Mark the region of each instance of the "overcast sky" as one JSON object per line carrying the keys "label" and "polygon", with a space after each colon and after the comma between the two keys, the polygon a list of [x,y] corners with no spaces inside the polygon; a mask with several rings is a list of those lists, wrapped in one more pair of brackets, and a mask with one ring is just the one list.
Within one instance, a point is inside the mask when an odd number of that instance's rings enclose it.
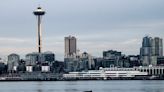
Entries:
{"label": "overcast sky", "polygon": [[164,38],[164,0],[2,0],[0,3],[0,55],[2,57],[11,53],[17,53],[22,56],[29,52],[33,52],[37,51],[36,45],[37,35],[36,31],[37,29],[37,19],[32,13],[36,8],[39,4],[46,11],[46,15],[43,18],[43,22],[42,26],[43,30],[43,51],[51,51],[55,53],[58,60],[63,60],[64,52],[64,37],[71,35],[77,37],[77,45],[81,52],[86,51],[94,56],[102,56],[102,51],[111,49],[121,51],[125,54],[139,54],[139,49],[141,46],[142,38],[147,35],[154,37],[156,36]]}

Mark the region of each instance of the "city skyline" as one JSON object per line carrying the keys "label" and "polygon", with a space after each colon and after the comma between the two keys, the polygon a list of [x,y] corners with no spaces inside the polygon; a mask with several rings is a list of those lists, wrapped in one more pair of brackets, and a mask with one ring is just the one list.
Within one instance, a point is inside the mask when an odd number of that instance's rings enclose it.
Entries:
{"label": "city skyline", "polygon": [[[94,56],[102,56],[102,51],[110,49],[118,50],[126,54],[139,54],[139,49],[142,43],[142,38],[146,35],[150,35],[150,36],[163,38],[164,34],[161,34],[164,29],[163,24],[164,26],[164,12],[160,11],[164,6],[162,5],[164,1],[160,0],[159,1],[151,0],[148,3],[146,0],[132,1],[128,0],[122,1],[121,0],[115,1],[114,0],[108,1],[100,1],[96,0],[86,1],[87,0],[82,1],[78,1],[72,0],[68,1],[62,0],[65,2],[59,1],[33,1],[31,0],[22,2],[21,0],[10,1],[9,5],[9,0],[1,2],[0,6],[2,13],[0,16],[0,20],[2,20],[0,23],[1,27],[0,28],[0,52],[1,56],[10,54],[11,53],[16,53],[24,55],[30,52],[37,52],[36,45],[36,29],[37,31],[36,24],[36,18],[32,14],[31,10],[32,12],[38,5],[39,2],[41,5],[47,12],[43,20],[43,51],[51,51],[55,53],[57,59],[61,60],[64,56],[64,37],[71,35],[77,37],[77,46],[82,52],[86,51]],[[17,6],[18,2],[22,4],[21,6]]]}

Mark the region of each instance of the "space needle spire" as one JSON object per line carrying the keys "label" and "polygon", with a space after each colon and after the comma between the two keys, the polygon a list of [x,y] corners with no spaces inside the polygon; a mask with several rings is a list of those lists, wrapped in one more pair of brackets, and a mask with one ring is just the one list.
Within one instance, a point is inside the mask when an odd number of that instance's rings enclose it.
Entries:
{"label": "space needle spire", "polygon": [[42,49],[42,41],[41,28],[41,19],[42,17],[45,13],[45,11],[39,6],[33,13],[36,17],[37,15],[38,23],[37,27],[38,31],[37,29],[38,39],[38,52],[41,53]]}

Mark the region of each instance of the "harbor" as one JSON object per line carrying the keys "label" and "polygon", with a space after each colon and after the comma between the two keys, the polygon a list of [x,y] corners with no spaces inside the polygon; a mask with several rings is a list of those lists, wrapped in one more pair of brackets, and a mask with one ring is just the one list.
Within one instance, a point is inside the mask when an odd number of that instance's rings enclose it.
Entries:
{"label": "harbor", "polygon": [[109,68],[102,68],[102,67],[98,70],[92,70],[77,72],[59,73],[53,73],[49,71],[45,72],[45,69],[44,71],[32,72],[27,71],[25,72],[14,73],[4,74],[0,75],[0,81],[68,81],[85,80],[164,80],[164,67],[153,67],[149,66],[151,67],[143,67],[125,68],[119,68],[115,67]]}

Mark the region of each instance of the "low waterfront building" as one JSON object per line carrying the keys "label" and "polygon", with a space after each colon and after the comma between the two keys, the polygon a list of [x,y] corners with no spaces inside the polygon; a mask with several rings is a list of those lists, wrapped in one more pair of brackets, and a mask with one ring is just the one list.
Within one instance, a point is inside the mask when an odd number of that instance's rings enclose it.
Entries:
{"label": "low waterfront building", "polygon": [[46,62],[50,64],[54,62],[55,60],[55,54],[53,52],[47,51],[48,52],[41,53],[41,59],[42,63],[45,63]]}
{"label": "low waterfront building", "polygon": [[113,50],[109,50],[107,51],[103,51],[103,58],[102,63],[102,67],[107,68],[111,67],[109,66],[122,67],[130,67],[130,61],[127,56],[126,56],[120,52]]}
{"label": "low waterfront building", "polygon": [[40,63],[47,63],[52,64],[55,60],[55,54],[49,51],[46,52],[42,53],[40,53],[36,52],[27,54],[26,57],[26,65],[30,65],[34,66],[38,64],[38,63],[42,64]]}
{"label": "low waterfront building", "polygon": [[110,50],[106,51],[103,51],[103,58],[110,59],[116,59],[117,57],[121,57],[122,55],[122,53],[114,50]]}
{"label": "low waterfront building", "polygon": [[50,66],[50,71],[54,73],[62,73],[64,70],[64,62],[62,61],[55,61],[54,63],[53,61],[51,68]]}
{"label": "low waterfront building", "polygon": [[0,74],[6,73],[7,71],[7,65],[5,63],[1,62],[0,63]]}
{"label": "low waterfront building", "polygon": [[120,60],[122,56],[122,53],[114,50],[109,50],[107,51],[103,51],[103,60],[102,64],[103,62],[103,67],[105,68],[109,67],[108,68],[112,65],[113,66],[117,66],[118,68]]}
{"label": "low waterfront building", "polygon": [[137,67],[141,65],[140,56],[138,55],[129,55],[128,58],[130,67]]}
{"label": "low waterfront building", "polygon": [[79,54],[78,54],[74,57],[64,58],[65,71],[68,72],[76,71],[87,70],[95,68],[94,67],[94,61],[92,56],[86,52],[83,53]]}
{"label": "low waterfront building", "polygon": [[99,78],[103,79],[118,78],[133,78],[137,76],[146,76],[149,74],[146,72],[142,72],[138,70],[136,70],[133,68],[119,68],[113,67],[115,68],[101,68],[98,70],[93,70],[78,72],[69,72],[69,74],[64,74],[63,77],[67,79],[99,79]]}
{"label": "low waterfront building", "polygon": [[19,64],[19,66],[17,68],[17,72],[25,72],[26,70],[26,66],[23,64]]}
{"label": "low waterfront building", "polygon": [[41,72],[41,68],[42,70],[41,65],[36,65],[34,66],[33,67],[33,72]]}
{"label": "low waterfront building", "polygon": [[8,67],[8,71],[10,72],[15,70],[16,71],[19,64],[20,58],[21,57],[17,54],[13,53],[9,55],[8,54],[8,59],[7,63]]}
{"label": "low waterfront building", "polygon": [[26,67],[26,71],[29,72],[33,72],[33,66],[29,66],[31,65],[27,66]]}
{"label": "low waterfront building", "polygon": [[157,65],[160,66],[164,66],[164,56],[161,56],[157,57]]}
{"label": "low waterfront building", "polygon": [[96,58],[92,59],[94,60],[94,70],[98,70],[100,68],[98,67],[103,67],[102,60],[103,62],[103,58]]}
{"label": "low waterfront building", "polygon": [[35,53],[31,53],[27,54],[25,58],[26,58],[26,64],[27,66],[32,65],[32,66],[36,65],[36,64],[39,60],[39,53],[33,52]]}
{"label": "low waterfront building", "polygon": [[50,72],[50,65],[49,67],[48,63],[43,63],[41,67],[41,71],[44,72]]}
{"label": "low waterfront building", "polygon": [[134,69],[139,71],[142,72],[147,72],[149,76],[150,75],[164,75],[164,66],[156,66],[148,65],[150,66],[146,66],[134,67]]}
{"label": "low waterfront building", "polygon": [[79,62],[77,58],[65,58],[64,60],[64,64],[65,70],[66,72],[77,71],[78,71]]}
{"label": "low waterfront building", "polygon": [[41,66],[41,71],[44,72],[50,72],[50,66],[46,65],[47,66]]}

